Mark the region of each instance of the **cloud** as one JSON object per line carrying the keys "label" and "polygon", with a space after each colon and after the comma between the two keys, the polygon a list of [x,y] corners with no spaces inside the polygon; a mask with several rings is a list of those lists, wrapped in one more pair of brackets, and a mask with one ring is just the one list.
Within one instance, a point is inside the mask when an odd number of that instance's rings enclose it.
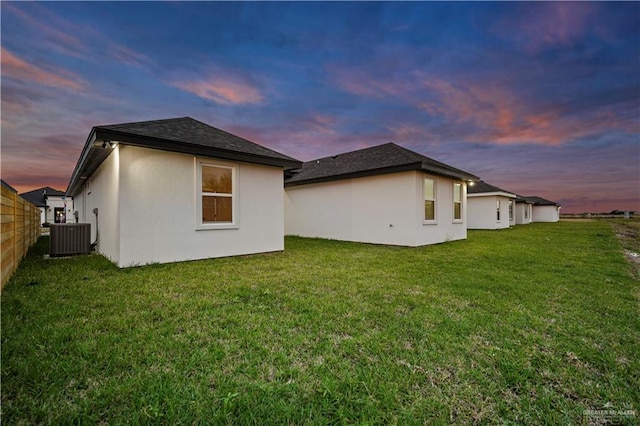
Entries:
{"label": "cloud", "polygon": [[105,41],[108,56],[125,65],[137,67],[142,67],[152,65],[153,61],[148,56],[111,41]]}
{"label": "cloud", "polygon": [[[490,74],[479,77],[462,73],[444,76],[410,69],[407,65],[398,71],[381,73],[379,68],[368,72],[361,69],[330,68],[332,84],[345,92],[362,98],[361,104],[367,105],[373,115],[384,115],[389,130],[393,139],[404,139],[411,143],[409,136],[414,135],[416,139],[438,135],[460,141],[478,143],[559,145],[581,138],[612,132],[635,133],[640,132],[640,124],[637,120],[637,97],[633,86],[604,92],[596,86],[577,94],[566,90],[565,76],[560,76],[544,91],[532,91],[502,70],[491,70]],[[402,115],[386,111],[391,107],[402,110]],[[542,78],[534,74],[525,74],[523,78]],[[418,122],[425,128],[422,132],[415,130]],[[423,118],[416,117],[416,110],[423,112]],[[414,128],[407,133],[407,124]],[[388,114],[393,115],[393,123]]]}
{"label": "cloud", "polygon": [[487,141],[501,144],[520,143],[557,144],[573,139],[579,135],[569,126],[558,126],[559,114],[552,109],[539,111],[523,102],[516,92],[505,86],[498,84],[482,84],[461,81],[453,83],[439,78],[429,77],[421,82],[434,97],[429,101],[418,103],[418,107],[431,114],[444,116],[454,124],[469,122],[473,124],[473,134],[466,135],[465,139],[470,142]]}
{"label": "cloud", "polygon": [[[618,201],[618,207],[612,206],[608,210],[616,208],[635,210],[640,209],[640,191],[636,185],[626,184],[640,180],[640,171],[638,164],[640,149],[635,136],[631,135],[608,134],[597,140],[582,140],[561,145],[476,145],[464,144],[454,147],[442,147],[433,154],[435,158],[473,173],[489,183],[523,195],[536,195],[563,203],[563,212],[600,211],[604,207],[587,206],[589,200],[609,200],[611,205]],[[568,200],[573,200],[570,205]]]}
{"label": "cloud", "polygon": [[[22,21],[36,36],[31,40],[37,40],[38,45],[33,47],[39,48],[43,46],[66,55],[95,63],[101,63],[104,54],[109,58],[125,65],[140,67],[152,65],[153,61],[147,56],[121,44],[90,26],[72,22],[61,17],[47,8],[35,3],[22,4],[18,6],[9,2],[2,2],[2,9]],[[82,38],[77,37],[81,34]]]}
{"label": "cloud", "polygon": [[2,46],[1,52],[2,76],[18,80],[30,82],[49,86],[77,91],[83,91],[87,83],[76,74],[60,69],[51,68],[47,70],[28,63],[21,59]]}
{"label": "cloud", "polygon": [[69,179],[82,148],[83,134],[56,134],[35,137],[31,135],[11,134],[4,135],[6,129],[3,129],[3,139],[8,136],[14,143],[3,147],[3,156],[5,155],[12,160],[7,161],[3,158],[2,165],[3,178],[7,179],[20,193],[39,187],[48,185],[62,190],[66,189]]}
{"label": "cloud", "polygon": [[[86,34],[85,30],[75,25],[71,25],[68,21],[61,19],[43,7],[35,3],[29,5],[33,13],[29,13],[23,9],[24,5],[18,6],[10,2],[2,2],[3,13],[8,13],[21,20],[41,36],[39,41],[54,49],[55,50],[74,57],[83,57],[87,50],[87,46],[77,37],[71,34]],[[37,19],[36,14],[43,15],[42,19]]]}
{"label": "cloud", "polygon": [[265,99],[257,87],[247,82],[232,78],[224,77],[211,77],[207,79],[192,81],[188,80],[173,82],[172,85],[180,89],[194,94],[202,98],[224,105],[259,104]]}
{"label": "cloud", "polygon": [[516,6],[517,12],[513,11],[494,24],[491,31],[502,38],[514,41],[531,52],[537,52],[544,49],[555,48],[570,48],[576,45],[594,25],[597,21],[600,6],[593,3],[583,2],[552,2],[548,3],[524,4]]}
{"label": "cloud", "polygon": [[407,83],[393,78],[389,76],[373,76],[370,71],[357,68],[339,68],[335,66],[330,66],[326,68],[332,76],[333,83],[346,92],[351,94],[371,97],[383,99],[391,97],[396,98],[407,96]]}

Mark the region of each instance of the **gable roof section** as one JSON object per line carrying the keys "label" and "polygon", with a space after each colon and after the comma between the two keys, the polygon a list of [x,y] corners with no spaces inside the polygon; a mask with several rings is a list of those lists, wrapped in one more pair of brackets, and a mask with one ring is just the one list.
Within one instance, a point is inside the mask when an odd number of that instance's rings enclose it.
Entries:
{"label": "gable roof section", "polygon": [[175,152],[257,164],[281,167],[286,169],[300,167],[302,162],[290,157],[240,137],[208,125],[189,117],[108,125],[93,127],[87,140],[71,178],[67,191],[72,196],[80,186],[83,180],[89,177],[108,156],[112,150],[110,142]]}
{"label": "gable roof section", "polygon": [[288,171],[285,180],[285,187],[289,187],[301,185],[376,175],[413,170],[418,170],[434,174],[462,180],[475,181],[479,177],[437,161],[392,143],[385,144],[315,160],[303,163],[301,169]]}
{"label": "gable roof section", "polygon": [[543,198],[538,196],[522,196],[521,198],[534,205],[535,206],[541,206],[545,205],[552,206],[560,206],[560,204]]}
{"label": "gable roof section", "polygon": [[15,193],[19,192],[9,184],[3,180],[1,179],[0,178],[0,182],[2,186],[6,188]]}
{"label": "gable roof section", "polygon": [[493,185],[487,183],[483,181],[474,182],[474,184],[467,187],[467,196],[470,197],[478,196],[499,195],[511,198],[515,198],[518,196],[516,194],[502,189]]}
{"label": "gable roof section", "polygon": [[518,195],[516,199],[516,203],[521,203],[532,204],[534,203],[527,198],[519,195]]}
{"label": "gable roof section", "polygon": [[60,197],[65,196],[65,192],[57,190],[47,186],[30,191],[20,194],[21,197],[30,202],[38,207],[46,207],[47,205],[46,200],[47,196],[58,196]]}

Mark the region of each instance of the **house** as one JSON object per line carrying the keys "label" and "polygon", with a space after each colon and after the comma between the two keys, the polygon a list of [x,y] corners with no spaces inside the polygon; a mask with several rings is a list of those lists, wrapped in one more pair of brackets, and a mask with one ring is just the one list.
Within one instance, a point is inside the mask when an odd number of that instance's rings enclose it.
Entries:
{"label": "house", "polygon": [[516,219],[515,212],[517,195],[482,181],[480,181],[468,186],[467,191],[467,225],[468,229],[501,229],[508,228],[516,224]]}
{"label": "house", "polygon": [[284,250],[283,170],[302,166],[300,161],[191,118],[179,118],[92,127],[70,181],[66,195],[73,196],[80,222],[92,224],[92,239],[98,251],[121,267],[151,263],[160,263],[277,251]]}
{"label": "house", "polygon": [[517,225],[524,224],[528,224],[532,222],[532,215],[533,202],[521,196],[517,196],[515,201],[516,205],[515,217]]}
{"label": "house", "polygon": [[35,205],[41,210],[41,224],[58,223],[73,223],[75,218],[74,215],[74,209],[73,198],[65,196],[65,192],[57,190],[47,186],[47,187],[40,188],[20,194],[23,198]]}
{"label": "house", "polygon": [[560,218],[560,204],[543,198],[538,196],[527,196],[525,197],[521,197],[532,203],[532,213],[531,217],[533,222],[557,222]]}
{"label": "house", "polygon": [[300,169],[287,172],[285,179],[285,234],[369,243],[409,246],[419,246],[466,238],[467,232],[466,192],[467,182],[477,180],[476,176],[391,143],[305,162]]}

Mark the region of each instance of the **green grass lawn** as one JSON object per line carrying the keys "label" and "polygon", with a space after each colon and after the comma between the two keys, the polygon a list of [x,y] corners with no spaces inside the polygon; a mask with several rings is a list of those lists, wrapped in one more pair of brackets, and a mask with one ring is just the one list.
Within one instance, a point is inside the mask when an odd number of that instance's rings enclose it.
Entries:
{"label": "green grass lawn", "polygon": [[468,240],[414,249],[287,237],[285,252],[261,255],[119,269],[99,255],[45,260],[48,240],[40,239],[2,293],[2,420],[6,423],[77,423],[358,424],[491,423],[547,424],[588,423],[604,420],[584,410],[609,410],[612,423],[637,424],[640,418],[640,282],[634,278],[609,221],[525,225],[503,231],[470,231]]}

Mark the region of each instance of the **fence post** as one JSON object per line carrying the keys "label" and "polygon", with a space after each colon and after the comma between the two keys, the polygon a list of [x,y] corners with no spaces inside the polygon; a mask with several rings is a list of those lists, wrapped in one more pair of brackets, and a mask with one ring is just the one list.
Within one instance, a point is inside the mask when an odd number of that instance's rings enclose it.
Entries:
{"label": "fence post", "polygon": [[1,217],[2,236],[1,253],[0,292],[7,283],[10,277],[26,254],[29,249],[37,240],[40,234],[40,214],[38,208],[21,197],[10,187],[5,186],[5,182],[3,180],[1,190],[2,202],[0,203],[2,208]]}

